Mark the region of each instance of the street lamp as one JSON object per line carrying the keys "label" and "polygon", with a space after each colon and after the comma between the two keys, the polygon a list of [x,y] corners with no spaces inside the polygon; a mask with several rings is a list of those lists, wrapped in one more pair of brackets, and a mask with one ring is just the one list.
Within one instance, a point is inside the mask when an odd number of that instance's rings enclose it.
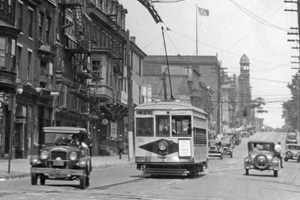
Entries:
{"label": "street lamp", "polygon": [[12,150],[13,140],[15,129],[15,113],[16,97],[19,93],[21,95],[23,93],[23,89],[22,85],[18,85],[17,89],[16,90],[16,94],[12,94],[11,99],[11,104],[10,111],[11,109],[10,120],[10,131],[9,146],[9,150],[8,167],[8,173],[10,173],[11,164],[12,154]]}

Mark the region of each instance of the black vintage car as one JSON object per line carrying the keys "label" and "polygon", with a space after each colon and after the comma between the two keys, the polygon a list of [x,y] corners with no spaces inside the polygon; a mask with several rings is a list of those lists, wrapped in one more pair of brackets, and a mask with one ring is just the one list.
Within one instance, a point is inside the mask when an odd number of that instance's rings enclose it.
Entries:
{"label": "black vintage car", "polygon": [[36,186],[38,178],[40,179],[40,184],[44,186],[46,179],[60,179],[73,181],[79,179],[80,183],[80,188],[85,189],[90,183],[89,178],[92,170],[92,166],[90,154],[89,149],[85,142],[87,142],[87,133],[86,129],[82,128],[72,127],[44,127],[43,130],[45,138],[45,143],[37,145],[39,147],[39,151],[38,155],[34,155],[30,157],[31,171],[31,184]]}
{"label": "black vintage car", "polygon": [[226,156],[230,156],[232,159],[233,155],[234,141],[234,140],[232,135],[227,135],[229,136],[223,136],[221,139],[221,143],[223,151],[223,155]]}

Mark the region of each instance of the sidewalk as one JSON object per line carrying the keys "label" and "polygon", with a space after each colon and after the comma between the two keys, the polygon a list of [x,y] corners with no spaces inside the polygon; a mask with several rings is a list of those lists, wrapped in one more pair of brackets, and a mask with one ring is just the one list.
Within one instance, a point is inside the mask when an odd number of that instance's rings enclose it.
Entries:
{"label": "sidewalk", "polygon": [[[11,160],[10,169],[10,173],[8,173],[8,165],[9,161],[6,159],[0,159],[0,181],[3,181],[8,179],[21,178],[30,176],[30,168],[29,159],[15,159]],[[123,155],[122,159],[120,159],[117,155],[115,156],[93,156],[92,159],[92,165],[94,169],[99,168],[104,168],[116,166],[121,166],[133,164],[135,163],[129,161],[128,159],[128,155]]]}

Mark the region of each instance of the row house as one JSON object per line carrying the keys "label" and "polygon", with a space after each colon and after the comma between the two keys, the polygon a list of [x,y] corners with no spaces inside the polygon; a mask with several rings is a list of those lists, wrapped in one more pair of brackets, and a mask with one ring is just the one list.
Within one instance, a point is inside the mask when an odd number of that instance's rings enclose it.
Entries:
{"label": "row house", "polygon": [[[87,128],[93,139],[93,155],[100,154],[100,148],[102,144],[116,146],[115,140],[120,135],[124,135],[125,123],[124,118],[127,114],[127,100],[126,57],[131,46],[126,47],[127,41],[125,31],[125,19],[127,10],[115,0],[92,1],[64,0],[25,0],[11,1],[5,0],[0,2],[0,142],[0,157],[5,157],[11,154],[13,158],[24,158],[38,151],[35,144],[41,144],[44,140],[44,136],[41,130],[45,126],[74,126]],[[145,56],[142,52],[141,59]]]}

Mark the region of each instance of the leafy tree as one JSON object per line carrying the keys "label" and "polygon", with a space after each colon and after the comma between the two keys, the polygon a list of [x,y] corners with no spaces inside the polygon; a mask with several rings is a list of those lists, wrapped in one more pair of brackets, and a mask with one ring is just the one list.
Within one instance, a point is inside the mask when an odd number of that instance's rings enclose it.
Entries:
{"label": "leafy tree", "polygon": [[298,96],[297,87],[297,76],[294,76],[291,83],[290,83],[286,86],[290,89],[292,96],[293,97],[289,100],[285,102],[283,102],[282,108],[283,110],[282,115],[283,120],[284,118],[285,124],[286,126],[292,129],[296,129],[297,127],[298,116],[297,111],[297,94]]}
{"label": "leafy tree", "polygon": [[262,106],[266,104],[264,99],[260,97],[259,97],[253,100],[252,101],[250,107],[250,109],[254,110],[256,109],[258,113],[267,112],[265,109],[264,111]]}

